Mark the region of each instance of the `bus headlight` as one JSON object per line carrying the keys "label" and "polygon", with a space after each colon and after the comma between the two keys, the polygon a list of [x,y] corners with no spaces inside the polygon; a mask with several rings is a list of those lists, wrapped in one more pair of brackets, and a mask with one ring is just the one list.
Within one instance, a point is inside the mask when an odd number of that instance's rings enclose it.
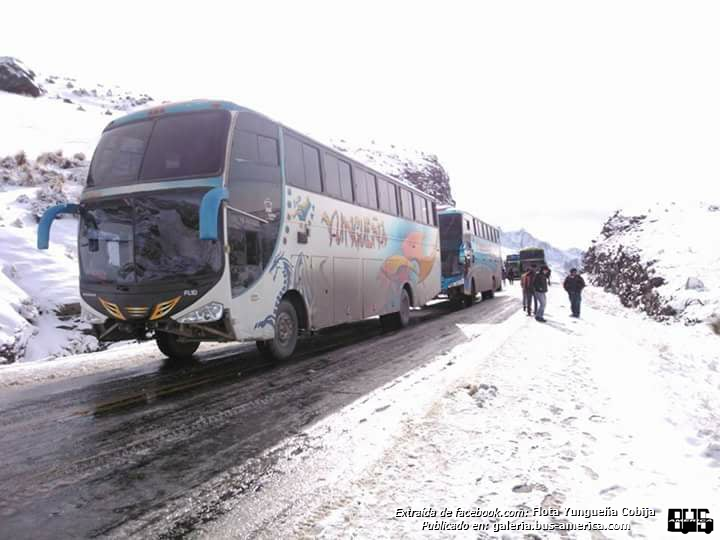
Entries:
{"label": "bus headlight", "polygon": [[212,302],[179,318],[177,321],[182,324],[204,323],[217,321],[221,319],[223,315],[224,308],[223,304],[216,302]]}

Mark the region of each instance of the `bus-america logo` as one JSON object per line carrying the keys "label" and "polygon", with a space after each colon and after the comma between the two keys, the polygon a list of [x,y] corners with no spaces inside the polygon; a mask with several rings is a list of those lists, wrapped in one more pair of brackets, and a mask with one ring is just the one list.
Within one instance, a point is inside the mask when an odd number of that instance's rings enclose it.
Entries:
{"label": "bus-america logo", "polygon": [[713,519],[708,517],[709,513],[708,509],[693,508],[695,509],[668,509],[668,531],[673,532],[680,532],[684,534],[691,532],[703,532],[707,534],[713,532]]}

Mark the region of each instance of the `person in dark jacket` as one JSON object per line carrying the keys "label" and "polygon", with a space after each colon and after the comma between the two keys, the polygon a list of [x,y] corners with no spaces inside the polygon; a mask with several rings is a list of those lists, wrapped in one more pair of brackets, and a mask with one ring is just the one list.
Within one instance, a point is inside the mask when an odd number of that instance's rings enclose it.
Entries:
{"label": "person in dark jacket", "polygon": [[533,301],[535,304],[535,310],[537,310],[537,304],[535,299],[534,301],[534,281],[536,274],[536,265],[532,264],[530,269],[521,276],[521,286],[523,294],[523,310],[526,311],[528,316],[532,316],[533,312]]}
{"label": "person in dark jacket", "polygon": [[539,322],[547,322],[544,318],[544,314],[546,303],[546,294],[548,290],[548,279],[549,269],[545,266],[540,273],[538,272],[535,277],[533,282],[534,290],[534,295],[537,301],[537,306],[535,312],[535,319]]}
{"label": "person in dark jacket", "polygon": [[569,296],[571,307],[571,316],[576,318],[580,317],[581,294],[582,289],[585,287],[585,283],[582,277],[577,273],[577,269],[572,268],[569,275],[566,278],[563,285]]}

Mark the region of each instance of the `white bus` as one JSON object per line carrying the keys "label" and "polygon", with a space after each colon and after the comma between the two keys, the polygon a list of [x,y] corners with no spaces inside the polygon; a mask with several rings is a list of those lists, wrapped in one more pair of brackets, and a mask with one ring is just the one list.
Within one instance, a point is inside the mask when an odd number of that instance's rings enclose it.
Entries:
{"label": "white bus", "polygon": [[255,341],[263,355],[282,360],[293,354],[299,334],[378,315],[387,327],[407,326],[411,306],[422,306],[440,291],[440,253],[435,200],[260,114],[228,102],[196,101],[161,106],[112,121],[105,129],[94,154],[87,183],[79,205],[63,205],[49,209],[39,224],[38,247],[47,247],[52,220],[58,213],[79,213],[80,301],[84,315],[92,322],[100,341],[155,338],[162,353],[181,360],[193,355],[201,341]]}

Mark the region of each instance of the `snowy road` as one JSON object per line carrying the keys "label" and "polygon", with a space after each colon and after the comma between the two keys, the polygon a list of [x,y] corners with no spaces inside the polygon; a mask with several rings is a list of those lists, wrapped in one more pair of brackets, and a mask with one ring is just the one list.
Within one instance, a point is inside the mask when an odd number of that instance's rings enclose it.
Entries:
{"label": "snowy road", "polygon": [[[153,358],[136,360],[125,372],[109,369],[81,377],[3,391],[0,398],[0,424],[3,436],[0,442],[0,518],[3,534],[13,538],[73,538],[123,533],[127,529],[143,536],[187,531],[221,511],[212,504],[244,491],[255,481],[247,471],[216,486],[212,482],[235,467],[251,465],[264,471],[274,458],[261,456],[262,452],[369,392],[429,362],[437,355],[468,339],[455,325],[479,320],[500,323],[518,309],[517,300],[506,297],[479,304],[469,310],[454,313],[443,304],[413,314],[414,324],[405,331],[381,336],[376,320],[339,328],[311,340],[294,362],[274,368],[261,361],[251,347],[235,347],[236,354],[228,357],[228,350],[210,352],[196,364],[175,368]],[[212,496],[188,502],[185,496],[197,489],[206,491],[208,483],[214,486]],[[175,507],[183,508],[183,517],[167,519],[166,514]],[[31,366],[16,370],[19,380]],[[140,518],[148,515],[159,518],[159,523]],[[7,375],[3,384],[10,386]]]}
{"label": "snowy road", "polygon": [[[297,360],[279,367],[266,366],[248,348],[210,351],[196,364],[173,369],[152,358],[131,367],[3,392],[0,402],[0,456],[0,520],[4,535],[13,538],[71,538],[93,536],[164,538],[183,536],[215,538],[398,538],[402,537],[525,538],[678,538],[667,530],[667,508],[709,508],[711,518],[720,515],[720,416],[717,338],[704,327],[665,326],[618,307],[617,300],[593,289],[587,292],[581,321],[569,319],[566,296],[555,286],[549,294],[548,323],[543,326],[521,313],[516,289],[457,313],[442,304],[414,314],[415,324],[405,331],[381,336],[374,321],[344,327],[315,338]],[[511,511],[525,518],[396,517],[397,511],[447,508]],[[593,522],[606,530],[553,533],[543,530],[493,530],[533,522],[537,528]],[[423,523],[488,527],[464,532],[422,530]],[[620,516],[566,516],[567,508],[579,513],[609,508]],[[641,515],[622,516],[623,508]],[[616,525],[632,530],[607,530]]]}

